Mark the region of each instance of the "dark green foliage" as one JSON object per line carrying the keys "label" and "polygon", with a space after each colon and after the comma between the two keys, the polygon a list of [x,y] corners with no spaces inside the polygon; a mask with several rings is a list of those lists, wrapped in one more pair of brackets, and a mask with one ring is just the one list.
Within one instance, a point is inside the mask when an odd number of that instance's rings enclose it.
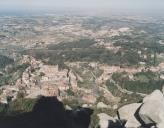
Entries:
{"label": "dark green foliage", "polygon": [[2,55],[0,55],[0,68],[5,68],[6,65],[11,64],[15,61],[14,60]]}
{"label": "dark green foliage", "polygon": [[128,50],[128,52],[127,50],[121,58],[121,63],[122,63],[129,66],[133,65],[137,65],[140,60],[141,62],[141,59],[138,54],[137,52],[130,50]]}
{"label": "dark green foliage", "polygon": [[12,81],[10,81],[12,76],[10,75],[4,75],[6,76],[1,76],[0,79],[0,86],[5,85],[10,83]]}
{"label": "dark green foliage", "polygon": [[156,89],[160,89],[161,90],[164,84],[164,81],[162,80],[157,81],[153,80],[151,80],[148,82],[134,81],[125,81],[124,86],[125,89],[130,90],[136,92],[144,93],[148,94],[152,92],[152,91]]}
{"label": "dark green foliage", "polygon": [[[134,74],[134,80],[130,80],[127,73],[115,73],[112,75],[112,79],[120,86],[125,89],[135,92],[145,93],[148,94],[152,92],[152,91],[156,89],[160,89],[161,90],[164,83],[164,80],[159,79],[159,75],[150,71],[145,71],[147,72],[141,72]],[[117,88],[108,80],[106,84],[109,89],[112,90],[113,90],[114,94],[120,92],[115,92],[115,88]]]}
{"label": "dark green foliage", "polygon": [[157,77],[159,76],[155,73],[150,71],[143,72],[145,71],[141,72],[139,72],[133,75],[138,78],[138,77],[142,76],[146,76],[149,80],[153,80]]}
{"label": "dark green foliage", "polygon": [[120,95],[120,91],[118,89],[114,84],[115,83],[110,82],[110,80],[107,80],[106,85],[109,91],[115,96],[119,96]]}
{"label": "dark green foliage", "polygon": [[[21,77],[23,72],[29,65],[30,64],[23,64],[21,65],[15,65],[9,68],[8,69],[6,73],[4,74],[6,75],[0,76],[0,86],[10,84],[15,83],[16,80]],[[14,75],[12,74],[16,73],[17,71],[17,76],[16,74]]]}
{"label": "dark green foliage", "polygon": [[35,106],[36,100],[37,99],[29,99],[19,98],[13,101],[9,102],[9,104],[0,104],[0,117],[1,117],[9,115],[11,116],[26,112],[28,112],[32,111],[34,104]]}
{"label": "dark green foliage", "polygon": [[[131,94],[122,93],[122,92],[118,90],[118,88],[113,84],[115,83],[112,83],[109,79],[106,83],[106,85],[108,89],[114,96],[122,98],[121,99],[119,103],[119,107],[122,107],[123,105],[130,104],[135,102],[139,102],[143,100],[141,99],[144,98],[139,95],[135,93]],[[135,91],[137,91],[136,89]]]}
{"label": "dark green foliage", "polygon": [[[149,29],[149,27],[147,28],[146,26],[145,30],[152,32],[150,33],[143,33],[135,31],[131,33],[133,34],[131,35],[121,35],[112,37],[110,40],[114,42],[114,46],[121,46],[122,50],[125,54],[124,53],[122,60],[123,62],[127,60],[129,61],[126,61],[131,63],[129,64],[136,64],[139,62],[144,62],[149,66],[156,66],[158,63],[157,58],[157,54],[164,53],[164,45],[163,45],[159,43],[158,44],[159,40],[163,40],[161,36],[157,36],[157,34],[154,35],[153,33],[155,33],[156,30],[153,27],[153,31],[151,30],[152,28],[150,28],[155,26],[151,26]],[[141,51],[141,55],[138,55],[138,51]],[[144,58],[144,57],[142,57],[146,55],[147,57],[148,58]],[[155,55],[154,56],[152,59],[151,55]],[[156,26],[158,26],[157,24]]]}
{"label": "dark green foliage", "polygon": [[[45,63],[51,64],[55,64],[54,65],[58,64],[62,64],[62,62],[67,62],[67,61],[71,62],[82,61],[93,62],[97,62],[104,63],[112,65],[116,65],[120,66],[121,65],[130,66],[137,65],[139,61],[136,53],[127,53],[123,56],[114,53],[105,49],[101,48],[84,48],[86,49],[70,50],[58,50],[54,51],[44,50],[36,50],[30,51],[27,53],[39,59],[45,60],[43,59],[49,58],[49,61]],[[121,63],[120,61],[121,59]]]}
{"label": "dark green foliage", "polygon": [[25,93],[21,92],[18,92],[17,97],[19,99],[21,99],[25,97]]}
{"label": "dark green foliage", "polygon": [[72,89],[69,89],[66,91],[69,96],[74,96],[74,91],[73,93]]}
{"label": "dark green foliage", "polygon": [[22,72],[30,65],[27,63],[25,63],[21,65],[15,65],[11,68],[10,68],[8,72],[11,73],[13,73],[17,71]]}
{"label": "dark green foliage", "polygon": [[67,61],[71,62],[80,61],[84,61],[93,62],[91,61],[97,62],[104,63],[112,65],[125,66],[136,66],[141,61],[145,61],[147,60],[143,60],[143,58],[138,55],[138,49],[143,49],[145,48],[136,41],[136,42],[124,41],[127,40],[131,40],[133,41],[133,37],[132,39],[128,36],[122,36],[123,39],[119,41],[120,40],[115,41],[114,45],[116,46],[120,46],[123,48],[116,53],[115,53],[104,48],[100,47],[92,46],[96,43],[94,40],[90,39],[82,39],[78,41],[63,43],[55,44],[57,45],[52,44],[48,46],[48,49],[33,50],[27,51],[24,53],[29,54],[39,59],[45,60],[49,57],[48,61],[45,61],[46,63],[51,64],[58,64],[63,65],[62,63]]}
{"label": "dark green foliage", "polygon": [[36,100],[37,99],[31,99],[19,98],[9,103],[8,112],[8,114],[17,114],[21,113],[28,112],[32,111],[34,104],[35,106]]}
{"label": "dark green foliage", "polygon": [[52,44],[48,46],[48,49],[51,50],[66,50],[74,48],[87,48],[96,43],[94,40],[90,39],[80,39],[82,40],[71,42],[63,43],[55,44],[57,45],[52,45]]}

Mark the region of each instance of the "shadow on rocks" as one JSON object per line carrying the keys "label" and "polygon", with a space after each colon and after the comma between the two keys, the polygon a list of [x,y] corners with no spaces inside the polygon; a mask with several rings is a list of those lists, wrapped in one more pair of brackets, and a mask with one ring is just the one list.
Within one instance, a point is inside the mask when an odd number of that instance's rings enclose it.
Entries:
{"label": "shadow on rocks", "polygon": [[5,117],[0,119],[0,127],[3,128],[88,128],[90,123],[91,117],[90,117],[93,112],[94,111],[88,108],[82,108],[80,107],[76,109],[72,110],[65,110],[64,105],[59,101],[58,101],[56,97],[41,97],[35,105],[32,112],[24,113],[16,116],[10,117]]}
{"label": "shadow on rocks", "polygon": [[118,110],[117,113],[118,120],[117,120],[113,122],[114,121],[109,121],[109,123],[107,124],[109,124],[108,128],[126,128],[124,126],[126,122],[125,120],[121,120]]}
{"label": "shadow on rocks", "polygon": [[123,121],[117,120],[115,122],[111,121],[109,121],[109,124],[108,128],[126,128],[124,126],[126,122],[127,121]]}
{"label": "shadow on rocks", "polygon": [[145,124],[144,122],[140,117],[139,112],[142,106],[142,104],[137,110],[134,115],[136,119],[140,122],[141,126],[141,128],[149,128],[156,127],[156,123]]}

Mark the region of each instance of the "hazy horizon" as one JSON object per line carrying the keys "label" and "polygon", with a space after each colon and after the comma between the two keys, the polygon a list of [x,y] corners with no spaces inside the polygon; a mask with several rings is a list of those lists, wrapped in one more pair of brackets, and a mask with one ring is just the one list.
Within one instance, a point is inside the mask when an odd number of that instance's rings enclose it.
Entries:
{"label": "hazy horizon", "polygon": [[45,0],[4,0],[0,0],[0,11],[1,13],[10,11],[11,12],[23,12],[42,11],[51,11],[55,10],[70,11],[78,11],[76,10],[83,12],[87,11],[96,12],[115,11],[122,12],[122,10],[130,13],[135,12],[139,12],[154,13],[152,12],[162,13],[164,10],[164,1],[162,0]]}

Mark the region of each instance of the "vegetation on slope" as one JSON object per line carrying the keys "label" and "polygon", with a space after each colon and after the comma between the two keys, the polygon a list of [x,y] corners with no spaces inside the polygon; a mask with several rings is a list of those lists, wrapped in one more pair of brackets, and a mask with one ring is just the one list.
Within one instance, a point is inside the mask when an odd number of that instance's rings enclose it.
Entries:
{"label": "vegetation on slope", "polygon": [[[145,71],[147,72],[140,72],[133,75],[133,79],[130,79],[128,74],[124,72],[122,73],[115,73],[112,75],[112,79],[114,80],[116,84],[118,84],[121,88],[129,90],[129,91],[143,93],[148,94],[152,92],[152,91],[156,89],[160,89],[161,90],[164,83],[164,80],[160,79],[158,74],[156,73],[154,73],[150,71]],[[114,95],[116,93],[117,95],[117,90],[115,93],[116,87],[109,79],[106,84],[108,88],[112,91],[113,91]]]}
{"label": "vegetation on slope", "polygon": [[14,60],[2,55],[0,55],[0,68],[5,68],[7,66],[5,65],[11,64],[15,61]]}

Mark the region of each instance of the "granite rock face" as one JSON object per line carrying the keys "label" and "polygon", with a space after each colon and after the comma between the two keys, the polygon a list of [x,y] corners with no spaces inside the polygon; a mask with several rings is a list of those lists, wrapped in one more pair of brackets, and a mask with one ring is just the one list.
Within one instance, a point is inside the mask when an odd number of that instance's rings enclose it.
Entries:
{"label": "granite rock face", "polygon": [[[164,128],[164,97],[163,93],[159,90],[155,90],[149,95],[148,95],[144,98],[142,103],[134,103],[126,105],[118,109],[118,118],[119,122],[125,121],[125,123],[121,123],[121,126],[118,128],[140,128],[138,127],[147,128],[153,127],[158,128]],[[115,128],[113,127],[107,127],[110,128]],[[116,120],[115,122],[117,123]],[[109,123],[108,124],[109,126]]]}
{"label": "granite rock face", "polygon": [[126,105],[120,108],[118,111],[119,116],[120,120],[125,120],[126,122],[125,127],[128,128],[136,128],[140,126],[141,125],[139,121],[136,119],[135,114],[137,110],[141,105],[141,103],[134,103],[132,104]]}
{"label": "granite rock face", "polygon": [[143,103],[143,104],[140,109],[139,111],[139,115],[144,124],[156,124],[158,128],[164,128],[164,97],[161,91],[157,90],[156,89],[153,93],[144,98]]}
{"label": "granite rock face", "polygon": [[98,113],[99,121],[99,126],[102,128],[109,128],[107,127],[111,124],[109,124],[110,121],[115,122],[115,119],[112,117],[104,113],[100,113],[99,115]]}

